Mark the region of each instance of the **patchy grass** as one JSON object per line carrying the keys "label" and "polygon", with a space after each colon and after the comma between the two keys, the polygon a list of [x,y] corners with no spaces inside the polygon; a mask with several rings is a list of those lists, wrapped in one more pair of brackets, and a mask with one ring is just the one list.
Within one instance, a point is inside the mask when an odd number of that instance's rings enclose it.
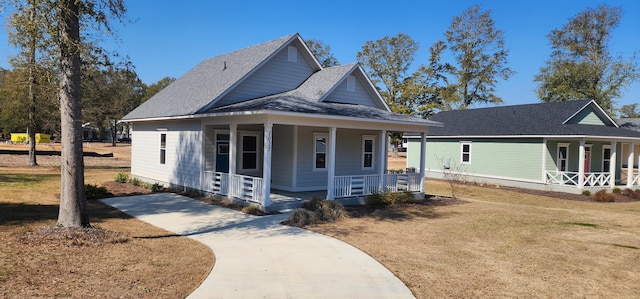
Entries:
{"label": "patchy grass", "polygon": [[[558,199],[540,194],[527,194],[504,189],[462,185],[457,196],[465,200],[466,204],[409,204],[376,209],[336,222],[311,225],[306,228],[340,239],[366,252],[387,267],[409,287],[417,298],[531,297],[574,298],[578,297],[631,298],[640,293],[640,263],[636,263],[640,258],[640,238],[640,202],[603,203],[588,201]],[[428,180],[425,186],[429,193],[448,194],[448,184],[442,181]]]}
{"label": "patchy grass", "polygon": [[[178,298],[185,297],[193,291],[209,273],[214,263],[214,257],[209,248],[191,239],[173,234],[135,219],[98,201],[88,201],[88,207],[93,229],[67,229],[55,227],[58,212],[60,180],[59,167],[14,167],[22,158],[4,154],[0,159],[0,250],[0,298],[66,297],[75,298]],[[121,168],[108,166],[115,158],[97,158],[90,160],[85,172],[85,182],[93,186],[106,187],[109,193],[117,195],[149,191],[142,187],[115,183],[113,177]],[[55,159],[38,157],[40,161],[55,163]],[[100,167],[92,163],[96,159],[105,159],[99,162]]]}

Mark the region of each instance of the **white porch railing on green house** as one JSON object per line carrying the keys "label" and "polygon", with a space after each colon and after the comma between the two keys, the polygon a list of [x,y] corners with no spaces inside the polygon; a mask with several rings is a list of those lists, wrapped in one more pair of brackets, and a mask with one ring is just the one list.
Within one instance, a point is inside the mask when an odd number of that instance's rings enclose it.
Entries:
{"label": "white porch railing on green house", "polygon": [[336,198],[368,195],[378,192],[388,192],[409,191],[416,192],[421,190],[420,186],[422,179],[420,173],[408,173],[406,174],[385,174],[382,178],[382,186],[380,183],[380,175],[366,175],[344,176],[336,176],[334,179],[334,194]]}
{"label": "white porch railing on green house", "polygon": [[263,204],[265,199],[264,188],[264,180],[261,178],[236,174],[232,175],[220,172],[205,172],[204,176],[204,180],[209,187],[207,191],[218,194],[251,202]]}
{"label": "white porch railing on green house", "polygon": [[[579,187],[579,179],[580,177],[578,172],[568,172],[546,171],[546,183],[549,184],[565,186],[566,185]],[[584,174],[583,187],[606,187],[610,185],[611,174],[608,172],[589,172]]]}

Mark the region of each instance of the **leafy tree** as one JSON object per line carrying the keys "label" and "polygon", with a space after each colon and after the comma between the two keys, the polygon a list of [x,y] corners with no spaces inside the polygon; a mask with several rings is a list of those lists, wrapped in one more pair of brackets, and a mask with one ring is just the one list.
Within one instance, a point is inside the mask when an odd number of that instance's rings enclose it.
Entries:
{"label": "leafy tree", "polygon": [[[451,67],[447,64],[440,64],[440,55],[446,47],[441,43],[434,44],[430,49],[431,54],[428,65],[420,65],[416,71],[409,73],[410,66],[415,61],[415,54],[418,49],[418,44],[406,34],[401,33],[393,37],[385,37],[375,41],[367,41],[361,51],[357,53],[357,59],[368,71],[374,83],[378,86],[381,94],[392,111],[401,114],[426,117],[430,116],[434,110],[441,107],[443,91],[441,83],[446,82],[445,71]],[[393,155],[397,157],[398,147],[402,139],[402,132],[392,133],[390,142],[394,145]]]}
{"label": "leafy tree", "polygon": [[608,44],[613,30],[619,23],[622,16],[622,8],[602,5],[596,8],[589,8],[574,17],[560,29],[554,29],[547,35],[553,50],[550,57],[545,66],[540,69],[540,73],[535,76],[534,81],[541,83],[537,89],[538,96],[545,102],[552,102],[572,100],[585,98],[594,100],[605,110],[612,112],[614,103],[613,99],[620,97],[625,87],[639,78],[637,66],[633,58],[614,57],[610,54]]}
{"label": "leafy tree", "polygon": [[123,125],[118,125],[117,121],[133,109],[138,106],[144,91],[144,85],[134,72],[125,68],[119,69],[113,66],[102,69],[90,68],[86,70],[83,79],[83,105],[85,108],[83,110],[85,122],[90,122],[97,129],[100,134],[106,131],[106,127],[110,129],[112,145],[116,145],[118,129]]}
{"label": "leafy tree", "polygon": [[504,48],[503,31],[496,29],[489,11],[481,12],[479,5],[468,9],[459,16],[455,17],[445,34],[449,49],[452,51],[457,65],[449,71],[456,78],[456,83],[451,84],[446,94],[449,105],[456,106],[461,109],[465,109],[473,104],[486,103],[499,104],[503,102],[495,93],[495,87],[499,78],[506,80],[515,73],[507,66],[508,51]]}
{"label": "leafy tree", "polygon": [[42,62],[38,60],[48,59],[46,55],[41,54],[47,51],[50,43],[50,39],[46,31],[44,24],[46,17],[43,10],[42,0],[29,0],[25,3],[17,2],[15,11],[10,18],[10,26],[8,27],[9,39],[10,44],[20,49],[20,53],[15,57],[11,61],[14,68],[25,70],[26,76],[24,82],[26,93],[18,99],[26,103],[24,111],[28,115],[27,130],[29,137],[29,166],[37,166],[36,153],[36,142],[37,120],[38,92],[39,84],[37,76],[37,70]]}
{"label": "leafy tree", "polygon": [[405,88],[405,83],[411,83],[411,80],[404,80],[409,76],[407,73],[418,49],[418,44],[406,34],[401,33],[393,37],[386,36],[381,39],[374,41],[368,41],[363,45],[362,50],[357,53],[357,60],[363,64],[371,76],[374,83],[382,85],[381,95],[382,95],[393,112],[410,115],[414,113],[413,106],[413,100],[408,97],[403,97],[402,93]]}
{"label": "leafy tree", "polygon": [[[106,56],[110,55],[90,41],[83,43],[83,39],[90,40],[91,33],[112,34],[113,28],[109,25],[112,19],[123,20],[126,11],[123,0],[50,0],[44,1],[32,0],[16,1],[8,1],[20,10],[21,7],[35,7],[38,16],[42,17],[42,21],[27,23],[36,27],[38,32],[42,32],[41,40],[37,40],[36,44],[42,43],[48,45],[44,55],[58,59],[59,83],[58,95],[60,107],[61,158],[61,185],[60,208],[58,218],[58,225],[66,227],[84,227],[89,226],[89,221],[84,190],[84,171],[82,141],[81,78],[82,68],[81,61],[81,53],[87,52],[96,53]],[[25,37],[32,42],[26,26],[18,27],[16,33]],[[22,50],[30,51],[31,47],[24,47],[24,44],[15,44]]]}
{"label": "leafy tree", "polygon": [[330,67],[340,65],[337,59],[330,51],[330,45],[325,45],[322,41],[313,39],[308,39],[310,40],[305,40],[305,43],[309,49],[314,55],[318,60],[323,67]]}
{"label": "leafy tree", "polygon": [[632,104],[624,105],[619,109],[620,117],[621,118],[640,118],[640,110],[638,106],[638,103],[634,103]]}

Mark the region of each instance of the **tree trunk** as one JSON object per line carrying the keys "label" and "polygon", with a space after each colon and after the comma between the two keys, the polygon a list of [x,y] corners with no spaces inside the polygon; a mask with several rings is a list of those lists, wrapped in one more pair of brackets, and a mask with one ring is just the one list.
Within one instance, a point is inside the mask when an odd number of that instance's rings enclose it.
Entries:
{"label": "tree trunk", "polygon": [[[28,127],[29,153],[29,166],[37,166],[36,155],[36,130],[35,126],[36,120],[36,101],[34,89],[36,84],[35,74],[36,62],[36,33],[34,28],[30,28],[29,33],[29,49],[28,76],[29,74],[28,82],[28,116],[29,120]],[[36,23],[36,7],[32,0],[30,3],[30,13],[29,17],[32,24]]]}
{"label": "tree trunk", "polygon": [[117,136],[117,122],[114,118],[110,121],[111,125],[111,130],[110,130],[112,142],[112,146],[116,146]]}
{"label": "tree trunk", "polygon": [[60,207],[58,219],[58,225],[65,227],[86,227],[90,226],[84,188],[84,172],[82,142],[81,91],[80,38],[79,30],[79,11],[78,0],[62,0],[60,4],[60,18],[62,27],[60,41],[61,66],[60,98],[61,120],[61,186]]}

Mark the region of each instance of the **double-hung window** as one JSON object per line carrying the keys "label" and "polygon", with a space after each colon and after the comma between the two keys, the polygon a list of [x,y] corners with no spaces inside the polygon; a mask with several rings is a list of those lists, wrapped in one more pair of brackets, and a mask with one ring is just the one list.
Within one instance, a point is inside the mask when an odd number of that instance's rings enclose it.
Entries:
{"label": "double-hung window", "polygon": [[557,161],[557,170],[563,172],[568,170],[568,149],[569,145],[567,144],[559,144],[558,146]]}
{"label": "double-hung window", "polygon": [[374,169],[374,159],[375,137],[371,135],[365,135],[362,139],[362,169],[365,170]]}
{"label": "double-hung window", "polygon": [[241,149],[241,154],[242,158],[241,165],[242,170],[253,171],[258,171],[258,134],[243,134],[241,137],[242,142]]}
{"label": "double-hung window", "polygon": [[323,134],[315,133],[313,134],[314,144],[314,159],[313,170],[318,171],[327,170],[327,165],[328,143],[328,134]]}
{"label": "double-hung window", "polygon": [[604,146],[603,148],[602,161],[602,172],[609,172],[610,168],[611,154],[611,147],[607,146]]}
{"label": "double-hung window", "polygon": [[164,133],[160,134],[160,164],[166,164],[166,135],[167,134]]}
{"label": "double-hung window", "polygon": [[461,145],[461,163],[466,164],[470,164],[471,162],[471,143],[469,142],[462,142]]}

